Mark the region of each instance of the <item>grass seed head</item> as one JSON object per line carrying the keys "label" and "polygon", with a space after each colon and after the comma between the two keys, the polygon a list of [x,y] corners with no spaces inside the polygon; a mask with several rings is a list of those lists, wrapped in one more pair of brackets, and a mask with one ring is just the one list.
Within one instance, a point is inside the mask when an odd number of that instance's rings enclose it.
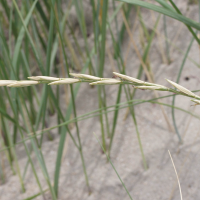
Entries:
{"label": "grass seed head", "polygon": [[98,77],[85,74],[82,74],[70,73],[70,75],[76,78],[85,79],[87,79],[95,81],[99,81],[102,79]]}
{"label": "grass seed head", "polygon": [[114,79],[104,79],[106,80],[98,81],[90,83],[90,85],[113,85],[122,83],[122,81]]}
{"label": "grass seed head", "polygon": [[58,85],[67,84],[71,84],[79,82],[82,82],[80,80],[72,78],[65,78],[65,79],[57,81],[52,82],[47,85]]}
{"label": "grass seed head", "polygon": [[46,76],[31,76],[33,77],[29,77],[27,78],[33,80],[38,81],[58,81],[59,79],[60,78]]}
{"label": "grass seed head", "polygon": [[196,95],[192,92],[184,87],[170,80],[166,79],[168,82],[180,91],[185,94],[191,96],[195,97],[198,95]]}
{"label": "grass seed head", "polygon": [[135,83],[140,84],[144,84],[145,82],[135,78],[122,74],[115,72],[113,72],[114,75],[125,80]]}
{"label": "grass seed head", "polygon": [[196,104],[194,105],[200,105],[200,100],[192,99],[190,100],[192,101]]}
{"label": "grass seed head", "polygon": [[15,82],[8,85],[6,86],[9,87],[25,87],[38,84],[40,83],[37,81],[28,80],[24,80],[22,81],[15,81]]}

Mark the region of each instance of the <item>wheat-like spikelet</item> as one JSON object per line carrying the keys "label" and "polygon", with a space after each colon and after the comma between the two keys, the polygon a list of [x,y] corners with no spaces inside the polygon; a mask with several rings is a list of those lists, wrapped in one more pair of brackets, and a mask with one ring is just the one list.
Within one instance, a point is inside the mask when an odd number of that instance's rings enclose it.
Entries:
{"label": "wheat-like spikelet", "polygon": [[89,80],[96,81],[101,81],[102,79],[98,77],[85,74],[82,74],[70,73],[70,75],[76,78]]}
{"label": "wheat-like spikelet", "polygon": [[0,80],[0,86],[7,86],[14,83],[15,82],[17,81],[15,80]]}
{"label": "wheat-like spikelet", "polygon": [[71,84],[79,82],[81,82],[79,79],[67,78],[66,79],[55,81],[52,82],[47,85],[58,85],[67,84]]}
{"label": "wheat-like spikelet", "polygon": [[121,81],[113,78],[111,79],[107,79],[100,81],[98,81],[90,83],[90,85],[112,85],[124,83]]}
{"label": "wheat-like spikelet", "polygon": [[38,84],[40,83],[37,81],[25,80],[21,80],[23,81],[16,81],[6,86],[9,87],[25,87]]}
{"label": "wheat-like spikelet", "polygon": [[45,76],[31,76],[33,77],[29,77],[27,78],[33,80],[38,81],[58,81],[60,78]]}
{"label": "wheat-like spikelet", "polygon": [[166,79],[168,82],[180,91],[185,94],[194,98],[198,97],[199,99],[200,97],[196,95],[192,92],[184,87],[174,82],[167,79]]}

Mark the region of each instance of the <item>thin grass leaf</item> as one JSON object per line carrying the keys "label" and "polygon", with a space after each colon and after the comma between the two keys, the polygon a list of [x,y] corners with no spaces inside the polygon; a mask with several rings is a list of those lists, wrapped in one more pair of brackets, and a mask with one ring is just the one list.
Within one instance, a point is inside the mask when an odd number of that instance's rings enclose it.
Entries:
{"label": "thin grass leaf", "polygon": [[[17,65],[17,63],[18,57],[20,53],[20,49],[22,44],[23,39],[25,35],[25,30],[24,26],[22,26],[18,35],[18,36],[14,50],[13,55],[12,61],[14,68],[15,69]],[[38,1],[39,0],[35,0],[29,11],[29,13],[27,15],[26,19],[24,21],[24,25],[27,27],[28,24],[33,12]]]}
{"label": "thin grass leaf", "polygon": [[170,6],[167,2],[168,1],[162,0],[154,0],[157,2],[164,7],[164,8],[169,9],[169,10],[174,12],[175,11],[173,7]]}
{"label": "thin grass leaf", "polygon": [[[190,26],[186,24],[186,25],[188,29],[191,33],[195,39],[198,43],[200,46],[200,40],[197,36],[197,35]],[[169,0],[172,5],[177,12],[178,13],[181,15],[182,15],[181,11],[179,10],[177,6],[176,6],[172,0]]]}
{"label": "thin grass leaf", "polygon": [[[131,106],[131,103],[130,106],[130,110],[133,120],[135,127],[137,137],[140,149],[140,150],[142,157],[143,165],[145,170],[147,170],[148,169],[147,162],[145,157],[142,143],[139,130],[138,127],[135,113],[134,106]],[[127,99],[129,100],[131,95],[129,91],[129,94],[128,92],[125,85],[124,84],[124,88],[126,95]]]}
{"label": "thin grass leaf", "polygon": [[47,189],[43,191],[43,193],[40,192],[27,198],[23,199],[24,200],[30,200],[34,199],[39,196],[40,196],[44,193],[48,191],[50,189]]}
{"label": "thin grass leaf", "polygon": [[123,186],[126,191],[126,192],[131,200],[133,200],[131,196],[124,183],[119,175],[112,162],[110,159],[110,158],[107,154],[105,149],[103,147],[95,133],[94,132],[95,138],[96,138],[98,142],[105,154],[111,165],[118,177]]}
{"label": "thin grass leaf", "polygon": [[188,25],[198,30],[200,30],[200,24],[186,17],[168,9],[161,7],[157,6],[153,4],[138,0],[119,0],[119,1],[132,4],[146,8],[160,13],[175,19]]}
{"label": "thin grass leaf", "polygon": [[[180,83],[179,82],[181,75],[182,72],[186,61],[188,55],[192,46],[194,39],[195,38],[192,38],[188,47],[186,51],[182,62],[180,67],[178,75],[176,81],[176,83]],[[181,138],[180,135],[179,131],[178,130],[177,123],[176,125],[175,110],[174,111],[175,100],[176,96],[173,96],[172,103],[172,117],[174,126],[176,133],[177,134],[179,138]]]}
{"label": "thin grass leaf", "polygon": [[36,7],[38,11],[39,15],[40,13],[41,18],[43,21],[47,29],[48,29],[49,25],[49,20],[45,13],[41,4],[40,1],[36,4]]}
{"label": "thin grass leaf", "polygon": [[16,9],[19,16],[24,27],[26,33],[29,40],[35,56],[38,63],[38,65],[42,74],[45,74],[45,71],[41,61],[37,50],[30,34],[27,28],[22,16],[18,6],[15,0],[13,0],[13,3]]}

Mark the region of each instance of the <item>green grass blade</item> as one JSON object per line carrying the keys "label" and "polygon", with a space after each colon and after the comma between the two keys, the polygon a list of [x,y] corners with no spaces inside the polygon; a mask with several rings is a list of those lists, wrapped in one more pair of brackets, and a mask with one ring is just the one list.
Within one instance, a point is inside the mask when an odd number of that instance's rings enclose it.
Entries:
{"label": "green grass blade", "polygon": [[13,3],[16,9],[22,23],[24,27],[26,33],[31,45],[35,56],[38,63],[39,68],[43,75],[45,74],[45,71],[42,64],[38,53],[36,49],[35,45],[29,32],[24,21],[18,6],[15,0],[13,0]]}
{"label": "green grass blade", "polygon": [[123,186],[127,193],[130,199],[133,200],[131,196],[124,183],[119,175],[112,162],[110,159],[110,158],[107,154],[105,149],[103,147],[95,133],[94,134],[98,142],[105,154],[111,165],[118,177]]}
{"label": "green grass blade", "polygon": [[112,127],[111,136],[109,147],[109,156],[110,154],[111,149],[114,136],[116,126],[117,122],[118,115],[119,109],[117,108],[119,108],[118,104],[119,106],[121,95],[122,85],[120,85],[118,91],[116,102],[115,112],[114,115],[113,123]]}
{"label": "green grass blade", "polygon": [[154,0],[157,2],[165,8],[170,10],[171,11],[176,11],[166,2],[168,1],[162,0]]}
{"label": "green grass blade", "polygon": [[[20,48],[22,44],[23,39],[25,34],[25,30],[23,26],[22,25],[20,32],[19,32],[15,47],[14,49],[12,62],[14,67],[15,68],[16,68],[18,57],[20,52]],[[35,0],[33,4],[30,9],[29,13],[27,15],[26,19],[24,21],[24,25],[27,27],[28,24],[33,12],[36,5],[38,1],[39,0]]]}
{"label": "green grass blade", "polygon": [[[170,55],[169,51],[170,53],[168,40],[165,40],[166,50],[167,58],[167,62],[169,65],[171,61],[170,60]],[[163,16],[164,26],[164,30],[165,38],[168,38],[167,29],[167,25],[166,20],[167,20],[165,15]]]}
{"label": "green grass blade", "polygon": [[[11,137],[11,133],[8,131],[8,132],[9,134],[8,133],[9,146],[10,146],[14,147],[12,151],[12,153],[14,160],[16,169],[19,179],[19,180],[23,194],[25,191],[25,187],[24,182],[21,175],[21,171],[19,165],[18,159],[15,147],[15,145],[12,140]],[[5,121],[5,126],[7,130],[8,130],[8,125]]]}
{"label": "green grass blade", "polygon": [[[48,40],[46,56],[46,71],[45,75],[49,76],[50,74],[51,54],[53,41],[54,27],[54,19],[53,6],[51,9],[50,18],[49,31]],[[47,104],[48,97],[48,93],[49,89],[47,85],[45,85],[44,88],[45,93],[43,97],[45,99],[42,99],[43,104],[42,105],[42,110],[43,116],[42,123],[42,127],[44,127],[45,123],[45,116]],[[40,139],[40,148],[42,144],[43,134]],[[52,4],[53,4],[54,7],[55,0],[53,0]]]}
{"label": "green grass blade", "polygon": [[[48,191],[48,189],[47,189],[43,191],[43,193],[40,192],[27,198],[23,199],[24,200],[30,200],[34,199],[39,196]],[[44,198],[44,200],[45,200],[45,199]]]}
{"label": "green grass blade", "polygon": [[36,5],[36,7],[44,23],[47,29],[49,26],[49,20],[46,15],[40,2],[40,0]]}
{"label": "green grass blade", "polygon": [[[135,113],[134,106],[131,106],[131,103],[129,107],[130,109],[130,110],[133,120],[135,127],[136,132],[139,145],[140,150],[142,157],[143,165],[145,170],[149,169],[148,168],[146,160],[144,153],[143,147],[141,139],[140,134],[138,127]],[[125,84],[124,87],[123,87],[125,91],[127,98],[128,99],[132,98],[131,97],[131,96],[130,92],[127,91],[126,86]]]}
{"label": "green grass blade", "polygon": [[[98,68],[98,75],[99,77],[103,77],[104,66],[105,60],[105,53],[106,35],[107,14],[108,4],[108,0],[103,0],[103,4],[101,10],[102,8],[101,29],[101,38],[102,36],[101,45],[100,54],[99,63],[100,61]],[[100,118],[101,130],[102,136],[102,140],[104,148],[105,150],[106,148],[105,135],[103,119],[103,115],[101,113]],[[98,88],[98,94],[99,108],[103,107],[103,102],[102,95],[103,87],[105,86],[101,86],[99,87]]]}
{"label": "green grass blade", "polygon": [[146,8],[160,13],[175,19],[188,25],[198,30],[200,30],[200,24],[184,16],[165,8],[158,6],[157,6],[153,4],[138,0],[119,0],[119,1],[132,4]]}
{"label": "green grass blade", "polygon": [[[119,55],[120,52],[121,54],[121,45],[123,41],[124,37],[124,36],[126,29],[124,22],[123,23],[121,27],[120,32],[118,32],[118,38],[115,49],[113,50],[115,51],[114,53],[114,57],[116,60]],[[132,9],[130,5],[125,13],[125,18],[126,16],[127,20],[130,15]],[[116,23],[115,21],[116,26],[116,30],[117,28],[117,17],[115,17],[115,18]],[[115,1],[116,0],[113,0],[113,5]]]}
{"label": "green grass blade", "polygon": [[[188,29],[191,33],[195,39],[198,43],[200,46],[200,40],[190,26],[186,24],[186,25]],[[170,2],[177,12],[178,13],[181,15],[182,15],[181,11],[179,10],[177,6],[176,6],[172,0],[169,0]]]}
{"label": "green grass blade", "polygon": [[[84,40],[85,46],[85,48],[87,56],[88,57],[90,56],[89,51],[89,47],[87,39],[87,32],[85,20],[84,13],[83,5],[83,1],[81,0],[74,0],[73,2],[75,6],[76,10],[76,12],[78,20],[81,30]],[[89,74],[94,75],[95,75],[94,66],[93,68],[92,60],[90,61],[89,70]]]}
{"label": "green grass blade", "polygon": [[[178,77],[177,75],[176,83],[179,83],[180,77],[184,67],[186,60],[192,46],[194,39],[195,38],[192,38],[186,52],[185,53],[181,66],[179,70]],[[174,126],[176,133],[177,134],[179,138],[181,138],[178,129],[176,122],[175,115],[174,104],[175,106],[175,100],[176,96],[173,96],[172,103],[172,117]]]}
{"label": "green grass blade", "polygon": [[[2,8],[4,8],[5,13],[8,19],[9,19],[9,10],[10,10],[7,0],[1,0],[0,3],[2,4]],[[16,37],[18,33],[17,32],[17,28],[14,22],[15,21],[10,22],[12,23],[13,31],[15,37]]]}

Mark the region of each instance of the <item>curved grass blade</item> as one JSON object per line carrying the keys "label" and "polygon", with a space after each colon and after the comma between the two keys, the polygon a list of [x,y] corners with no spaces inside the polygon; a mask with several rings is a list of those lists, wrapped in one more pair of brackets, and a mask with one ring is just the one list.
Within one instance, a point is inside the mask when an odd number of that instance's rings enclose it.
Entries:
{"label": "curved grass blade", "polygon": [[[191,33],[195,39],[198,43],[200,46],[200,40],[197,36],[196,34],[190,26],[186,24],[186,25],[188,29]],[[177,12],[178,13],[181,15],[182,15],[181,11],[179,10],[177,6],[176,6],[172,0],[169,0],[170,2]]]}
{"label": "curved grass blade", "polygon": [[[189,45],[185,54],[180,68],[179,71],[176,81],[176,83],[179,83],[180,77],[185,63],[188,55],[192,46],[194,39],[193,37]],[[174,126],[176,133],[178,136],[179,138],[180,136],[180,132],[179,134],[178,128],[176,123],[175,114],[174,107],[176,95],[174,97],[173,95],[172,104],[172,117]]]}
{"label": "curved grass blade", "polygon": [[157,6],[153,4],[138,0],[119,0],[119,1],[132,4],[136,5],[152,10],[168,16],[175,19],[188,25],[198,30],[200,30],[200,24],[184,16],[165,8],[158,6]]}
{"label": "curved grass blade", "polygon": [[157,2],[165,8],[171,10],[171,11],[175,11],[166,1],[160,0],[154,0]]}

